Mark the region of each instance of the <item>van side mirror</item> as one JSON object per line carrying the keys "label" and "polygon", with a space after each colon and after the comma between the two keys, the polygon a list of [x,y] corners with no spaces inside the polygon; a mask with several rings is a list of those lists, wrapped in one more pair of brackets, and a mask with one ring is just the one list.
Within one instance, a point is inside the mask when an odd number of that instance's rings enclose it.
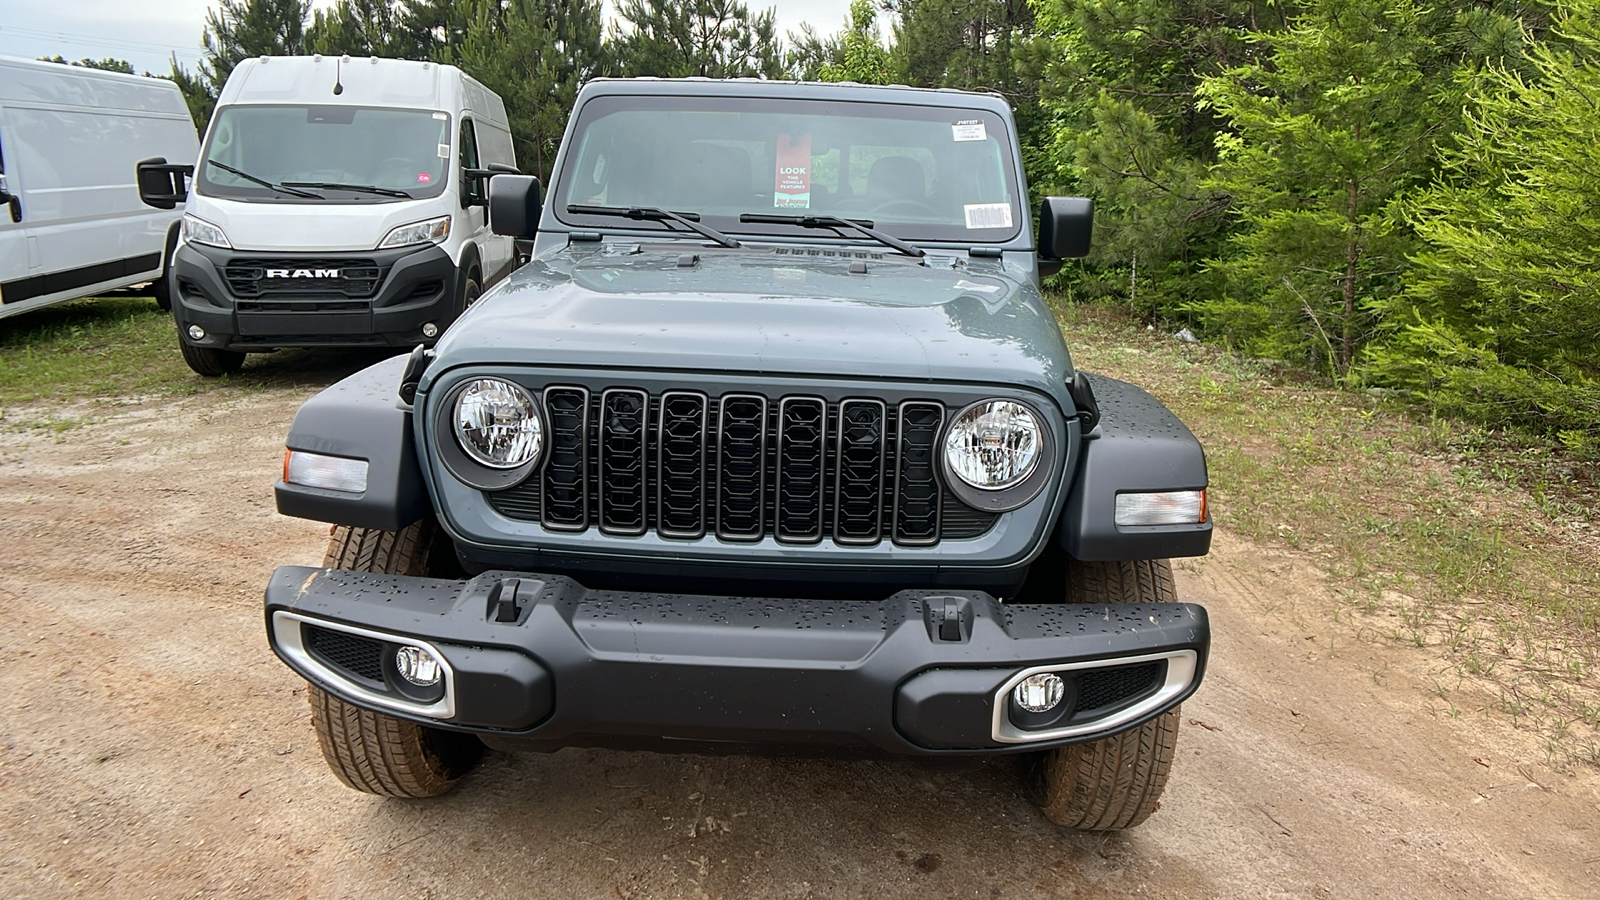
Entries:
{"label": "van side mirror", "polygon": [[1093,227],[1093,200],[1086,198],[1064,197],[1047,197],[1041,202],[1040,213],[1039,254],[1048,261],[1087,257],[1090,250]]}
{"label": "van side mirror", "polygon": [[170,210],[186,201],[188,192],[186,179],[193,176],[194,165],[168,164],[164,156],[141,161],[136,164],[137,184],[141,201],[147,205],[159,209]]}
{"label": "van side mirror", "polygon": [[517,237],[530,237],[535,234],[542,205],[542,184],[536,176],[503,174],[490,179],[488,186],[488,207],[490,228],[496,234]]}
{"label": "van side mirror", "polygon": [[462,203],[464,209],[477,206],[488,207],[488,185],[493,176],[501,174],[517,175],[521,173],[515,167],[497,163],[490,163],[484,168],[463,170],[463,178],[466,183]]}

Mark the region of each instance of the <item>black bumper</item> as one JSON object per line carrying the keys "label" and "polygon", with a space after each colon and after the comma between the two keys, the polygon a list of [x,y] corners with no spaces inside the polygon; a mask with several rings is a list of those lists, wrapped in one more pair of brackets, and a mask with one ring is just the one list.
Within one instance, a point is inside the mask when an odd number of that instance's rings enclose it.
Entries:
{"label": "black bumper", "polygon": [[[301,346],[349,347],[362,346],[408,348],[435,340],[422,334],[423,324],[433,323],[441,334],[456,317],[459,298],[458,271],[448,254],[436,245],[389,250],[316,254],[228,250],[187,243],[176,250],[171,271],[173,308],[181,338],[194,346],[245,351]],[[191,323],[205,329],[205,337],[196,341],[187,333]]]}
{"label": "black bumper", "polygon": [[[1131,728],[1183,702],[1201,681],[1210,638],[1205,609],[1189,604],[1094,606],[1001,604],[982,592],[902,591],[879,602],[789,600],[592,591],[565,577],[493,571],[464,582],[280,566],[266,591],[267,629],[274,651],[297,673],[350,702],[428,724],[478,733],[495,745],[546,751],[568,746],[818,745],[868,747],[908,755],[1004,753],[1091,740]],[[442,695],[420,696],[393,672],[395,649],[411,641],[428,647],[447,663]],[[1055,711],[1030,717],[1005,700],[1019,675],[1038,667],[1053,669],[1066,683],[1065,699]]]}

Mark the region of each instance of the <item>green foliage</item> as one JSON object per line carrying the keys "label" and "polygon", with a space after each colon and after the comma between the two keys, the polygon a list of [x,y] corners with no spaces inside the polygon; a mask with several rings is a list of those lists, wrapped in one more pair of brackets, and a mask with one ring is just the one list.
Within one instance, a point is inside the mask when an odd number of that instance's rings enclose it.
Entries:
{"label": "green foliage", "polygon": [[870,0],[852,0],[846,29],[837,44],[837,62],[830,61],[821,66],[817,76],[824,81],[849,81],[866,84],[886,84],[890,82],[891,64],[889,52],[880,41],[876,23],[877,11]]}
{"label": "green foliage", "polygon": [[245,58],[261,55],[299,55],[308,52],[305,29],[310,9],[310,0],[220,0],[218,7],[208,10],[203,40],[205,58],[199,65],[200,73],[213,95],[219,90],[235,66]]}
{"label": "green foliage", "polygon": [[1204,269],[1205,260],[1216,253],[1228,231],[1227,198],[1204,182],[1215,156],[1219,120],[1198,102],[1196,90],[1203,79],[1248,62],[1257,49],[1246,37],[1251,31],[1269,32],[1281,26],[1282,4],[1233,0],[1030,0],[1040,24],[1039,37],[1021,47],[1017,56],[1030,78],[1038,82],[1043,114],[1048,120],[1030,176],[1045,187],[1092,196],[1097,201],[1096,244],[1088,269],[1074,271],[1076,293],[1125,299],[1144,317],[1180,314],[1185,304],[1214,295],[1216,281]]}
{"label": "green foliage", "polygon": [[779,78],[785,74],[783,54],[775,34],[775,13],[770,9],[753,15],[746,4],[733,0],[622,0],[616,11],[622,23],[614,26],[611,41],[623,75],[635,76],[736,78],[743,77]]}
{"label": "green foliage", "polygon": [[1292,359],[1344,376],[1375,324],[1368,306],[1396,290],[1410,245],[1408,232],[1392,223],[1388,209],[1396,194],[1425,176],[1442,114],[1424,71],[1436,55],[1420,9],[1408,0],[1317,0],[1287,31],[1255,37],[1264,52],[1259,60],[1206,80],[1198,91],[1204,104],[1226,118],[1231,130],[1218,135],[1219,157],[1209,184],[1229,196],[1243,229],[1231,238],[1229,252],[1211,264],[1224,280],[1222,295],[1189,303],[1203,324],[1254,353]]}
{"label": "green foliage", "polygon": [[1457,148],[1445,154],[1446,170],[1435,185],[1410,197],[1405,213],[1427,245],[1416,257],[1416,271],[1408,290],[1378,306],[1391,328],[1367,358],[1364,371],[1371,380],[1401,387],[1441,409],[1498,425],[1523,425],[1562,435],[1577,448],[1600,451],[1600,308],[1594,300],[1600,287],[1600,120],[1595,113],[1600,91],[1600,7],[1586,0],[1571,3],[1555,27],[1554,41],[1537,43],[1507,64],[1486,67],[1469,79],[1470,100]]}

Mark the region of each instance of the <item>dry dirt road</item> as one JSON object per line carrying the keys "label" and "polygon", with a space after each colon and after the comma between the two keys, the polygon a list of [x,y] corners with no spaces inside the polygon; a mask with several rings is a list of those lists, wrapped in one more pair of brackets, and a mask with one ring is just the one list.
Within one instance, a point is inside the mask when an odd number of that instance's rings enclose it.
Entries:
{"label": "dry dirt road", "polygon": [[258,600],[273,565],[320,561],[326,528],[276,516],[270,495],[282,438],[306,389],[275,389],[219,404],[215,396],[127,404],[68,432],[0,432],[0,897],[717,897],[1600,898],[1600,771],[1548,769],[1540,740],[1452,694],[1458,713],[1432,693],[1437,661],[1337,621],[1324,578],[1305,560],[1221,537],[1211,558],[1179,566],[1180,590],[1210,608],[1216,636],[1207,682],[1185,709],[1178,759],[1163,810],[1143,827],[1117,836],[1060,833],[1034,813],[1008,764],[929,766],[903,762],[698,757],[576,750],[545,756],[493,756],[453,794],[431,802],[385,801],[343,789],[325,769],[310,729],[303,685],[268,652]]}

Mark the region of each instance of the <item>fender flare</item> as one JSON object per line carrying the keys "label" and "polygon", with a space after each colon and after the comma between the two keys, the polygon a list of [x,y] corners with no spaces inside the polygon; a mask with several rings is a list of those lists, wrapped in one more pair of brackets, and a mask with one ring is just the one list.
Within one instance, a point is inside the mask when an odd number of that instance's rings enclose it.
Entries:
{"label": "fender flare", "polygon": [[1115,501],[1118,493],[1203,490],[1209,485],[1204,451],[1197,439],[1175,414],[1148,392],[1127,382],[1092,374],[1086,376],[1100,411],[1099,424],[1081,442],[1082,451],[1058,525],[1058,542],[1074,558],[1087,561],[1114,561],[1202,556],[1209,551],[1212,529],[1210,517],[1198,524],[1147,526],[1116,526]]}

